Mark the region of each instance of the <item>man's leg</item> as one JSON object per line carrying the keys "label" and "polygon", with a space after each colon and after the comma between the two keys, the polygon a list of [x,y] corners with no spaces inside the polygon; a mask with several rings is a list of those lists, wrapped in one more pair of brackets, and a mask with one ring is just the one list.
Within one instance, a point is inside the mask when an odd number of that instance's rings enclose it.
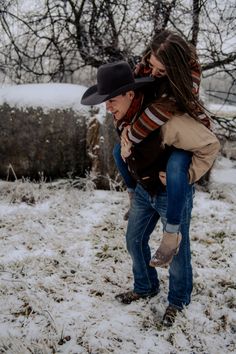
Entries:
{"label": "man's leg", "polygon": [[[189,232],[191,216],[192,207],[193,191],[193,187],[191,187],[188,192],[186,198],[183,211],[181,217],[180,231],[182,235],[182,239],[180,244],[180,248],[178,253],[173,259],[170,266],[169,271],[169,288],[168,297],[169,305],[167,309],[165,314],[164,319],[167,323],[166,324],[170,325],[174,322],[174,318],[178,310],[182,310],[183,306],[187,305],[190,303],[192,288],[192,273],[191,258],[190,245]],[[166,193],[162,193],[156,197],[155,205],[156,203],[156,209],[160,215],[162,222],[165,227],[166,223],[167,199]]]}
{"label": "man's leg", "polygon": [[152,296],[158,293],[159,289],[159,282],[156,269],[149,266],[149,263],[151,256],[150,248],[148,243],[149,241],[150,235],[155,227],[159,217],[158,213],[152,207],[150,204],[150,196],[139,184],[135,190],[135,194],[130,213],[126,235],[127,249],[132,259],[133,265],[134,286],[133,293],[137,294],[141,297]]}
{"label": "man's leg", "polygon": [[193,205],[193,186],[187,193],[186,200],[182,214],[181,221],[180,230],[182,237],[178,254],[174,257],[169,269],[169,288],[168,299],[169,303],[176,306],[181,308],[185,305],[189,304],[191,299],[192,285],[192,272],[191,259],[190,240],[189,233],[191,217],[191,213]]}

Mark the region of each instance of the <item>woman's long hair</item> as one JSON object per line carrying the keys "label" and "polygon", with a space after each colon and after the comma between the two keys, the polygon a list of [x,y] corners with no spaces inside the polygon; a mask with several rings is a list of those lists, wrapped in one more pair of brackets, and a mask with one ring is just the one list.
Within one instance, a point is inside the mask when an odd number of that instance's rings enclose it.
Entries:
{"label": "woman's long hair", "polygon": [[[202,108],[202,106],[199,102],[198,98],[193,92],[193,82],[191,70],[191,64],[194,60],[198,66],[195,48],[191,44],[187,42],[177,34],[167,30],[164,30],[155,36],[152,40],[150,44],[151,53],[165,66],[166,73],[171,91],[180,109],[188,113],[197,119],[197,115],[195,112],[196,108]],[[200,65],[199,67],[198,67],[200,72]]]}

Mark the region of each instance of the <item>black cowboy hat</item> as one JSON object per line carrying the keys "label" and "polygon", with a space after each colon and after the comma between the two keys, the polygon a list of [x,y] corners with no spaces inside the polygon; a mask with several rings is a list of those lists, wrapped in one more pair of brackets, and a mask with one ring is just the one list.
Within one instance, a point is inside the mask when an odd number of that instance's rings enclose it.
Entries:
{"label": "black cowboy hat", "polygon": [[81,104],[86,105],[96,105],[106,101],[112,98],[128,91],[137,89],[154,81],[154,78],[150,77],[139,78],[135,79],[131,69],[128,63],[124,61],[120,61],[102,65],[98,68],[97,77],[97,85],[92,86],[86,90],[81,99]]}

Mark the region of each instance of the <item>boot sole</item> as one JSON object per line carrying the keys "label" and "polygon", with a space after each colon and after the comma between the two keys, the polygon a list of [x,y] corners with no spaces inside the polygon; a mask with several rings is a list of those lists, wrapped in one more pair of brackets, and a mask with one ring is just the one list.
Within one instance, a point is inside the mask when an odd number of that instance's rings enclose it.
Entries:
{"label": "boot sole", "polygon": [[[164,263],[158,264],[154,262],[156,261],[151,259],[149,263],[149,267],[150,266],[155,268],[156,267],[164,268],[171,264],[172,260],[173,260],[174,256],[178,254],[180,246],[179,245],[177,249],[176,247],[176,251],[175,249],[174,252],[170,259]],[[182,238],[181,239],[182,241]]]}

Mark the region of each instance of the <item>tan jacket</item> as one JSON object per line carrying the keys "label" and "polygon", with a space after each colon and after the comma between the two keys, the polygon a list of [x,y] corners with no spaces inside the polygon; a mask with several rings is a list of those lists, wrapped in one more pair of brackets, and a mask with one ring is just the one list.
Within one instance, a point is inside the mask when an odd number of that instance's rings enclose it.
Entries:
{"label": "tan jacket", "polygon": [[165,124],[161,127],[163,143],[169,146],[173,145],[174,147],[193,152],[192,161],[189,170],[189,180],[191,184],[199,180],[212,166],[220,149],[220,144],[215,134],[208,129],[204,125],[188,115],[189,114],[183,114],[185,115],[174,116]]}

